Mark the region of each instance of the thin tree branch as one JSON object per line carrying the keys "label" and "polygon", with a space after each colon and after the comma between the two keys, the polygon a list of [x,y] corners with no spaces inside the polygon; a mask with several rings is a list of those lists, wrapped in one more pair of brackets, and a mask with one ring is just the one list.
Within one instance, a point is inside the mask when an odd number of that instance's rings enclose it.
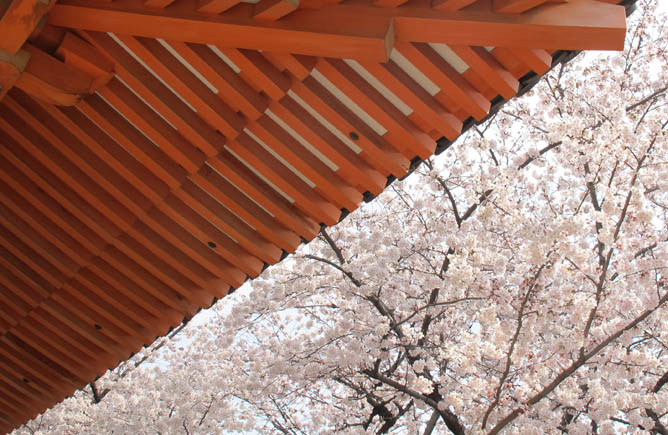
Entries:
{"label": "thin tree branch", "polygon": [[[618,339],[625,332],[635,327],[642,322],[664,304],[668,301],[668,292],[659,301],[656,307],[645,311],[635,319],[601,342],[583,355],[579,356],[571,365],[559,373],[555,379],[527,401],[526,406],[532,406],[546,397],[560,385],[563,381],[567,379],[588,361],[612,342]],[[515,409],[498,422],[487,434],[492,435],[500,433],[503,429],[520,415],[526,412],[526,407],[521,407]]]}

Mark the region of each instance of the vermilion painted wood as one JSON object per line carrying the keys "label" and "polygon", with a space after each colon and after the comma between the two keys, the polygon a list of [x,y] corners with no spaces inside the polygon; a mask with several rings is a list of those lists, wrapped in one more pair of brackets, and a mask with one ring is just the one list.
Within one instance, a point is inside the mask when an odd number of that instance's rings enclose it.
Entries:
{"label": "vermilion painted wood", "polygon": [[114,65],[109,59],[105,57],[92,46],[68,31],[54,54],[67,65],[71,65],[75,70],[85,73],[87,76],[92,78],[91,91],[95,91],[105,86],[114,75]]}
{"label": "vermilion painted wood", "polygon": [[238,156],[260,173],[268,180],[294,200],[294,206],[299,209],[316,222],[328,225],[338,222],[342,211],[326,200],[316,192],[305,182],[247,134],[242,134],[237,140],[229,142],[228,146],[231,152]]}
{"label": "vermilion painted wood", "polygon": [[476,2],[478,0],[432,0],[432,8],[446,12],[453,12],[457,10],[461,9]]}
{"label": "vermilion painted wood", "polygon": [[274,215],[277,221],[300,236],[308,240],[313,239],[321,227],[315,221],[296,208],[277,192],[263,181],[253,172],[243,165],[239,165],[239,162],[229,151],[225,150],[207,162],[209,166],[225,176],[229,180],[259,205]]}
{"label": "vermilion painted wood", "polygon": [[191,207],[201,215],[236,240],[246,250],[260,259],[270,264],[278,262],[282,254],[281,249],[277,246],[261,237],[254,229],[211,197],[209,193],[189,180],[181,187],[182,188],[172,193]]}
{"label": "vermilion painted wood", "polygon": [[423,158],[432,155],[435,149],[435,143],[432,138],[412,124],[406,117],[374,88],[355,73],[347,64],[337,59],[326,60],[321,58],[316,67],[324,76],[348,96],[354,100],[360,107],[388,131],[383,137],[406,157],[411,158],[416,154]]}
{"label": "vermilion painted wood", "polygon": [[515,56],[527,67],[539,74],[544,74],[549,70],[552,64],[552,56],[544,50],[540,49],[520,49],[514,48],[509,51]]}
{"label": "vermilion painted wood", "polygon": [[493,9],[499,13],[516,14],[522,13],[547,2],[549,0],[493,0]]}
{"label": "vermilion painted wood", "polygon": [[294,82],[292,92],[312,107],[333,125],[342,135],[347,136],[353,140],[355,145],[362,149],[360,156],[385,176],[392,174],[399,177],[406,173],[410,163],[400,152],[395,149],[358,118],[346,107],[313,78],[309,77],[300,83]]}
{"label": "vermilion painted wood", "polygon": [[316,65],[317,57],[298,55],[287,53],[263,51],[261,54],[277,67],[283,71],[288,71],[300,80],[304,80],[309,75]]}
{"label": "vermilion painted wood", "polygon": [[164,10],[150,10],[136,0],[121,0],[93,5],[86,0],[66,0],[56,4],[49,15],[49,22],[55,25],[105,32],[213,44],[271,51],[343,58],[354,58],[382,61],[387,59],[394,42],[436,42],[459,45],[502,46],[531,48],[557,45],[562,49],[622,49],[625,30],[625,14],[623,8],[592,0],[578,0],[536,8],[525,14],[501,14],[493,12],[461,10],[455,12],[443,11],[429,7],[408,4],[398,8],[384,8],[361,2],[350,2],[326,9],[302,9],[270,24],[265,24],[252,18],[253,5],[241,4],[225,14],[206,18],[196,16],[194,2],[177,3]]}
{"label": "vermilion painted wood", "polygon": [[191,65],[208,81],[218,90],[218,97],[224,101],[236,110],[241,112],[249,119],[256,119],[260,117],[268,105],[268,99],[256,92],[243,80],[221,59],[208,47],[198,44],[189,44],[178,42],[170,42],[175,51],[180,55]]}
{"label": "vermilion painted wood", "polygon": [[[154,244],[158,249],[152,252],[160,256],[161,260],[170,263],[175,270],[171,272],[171,267],[161,270],[155,269],[163,278],[166,282],[181,288],[182,293],[196,300],[199,294],[202,301],[209,299],[193,283],[206,286],[206,274],[200,266],[189,258],[154,236],[152,231],[147,228],[138,231],[133,228],[136,218],[132,216],[131,210],[125,207],[129,202],[119,202],[120,198],[116,195],[108,195],[95,181],[104,183],[107,189],[112,189],[117,187],[115,183],[106,182],[102,177],[105,171],[100,168],[90,167],[90,162],[80,160],[77,166],[73,166],[56,152],[47,141],[41,140],[39,151],[34,148],[30,151],[35,155],[42,156],[41,162],[58,173],[60,178],[64,180],[99,210],[105,210],[107,215],[118,227],[118,231],[122,230],[140,238],[143,244]],[[165,235],[170,242],[190,251],[198,246],[194,243],[178,245],[180,230],[177,226],[170,226],[172,231]],[[210,259],[211,251],[204,249],[194,250],[204,257]],[[112,203],[111,208],[97,199],[106,197],[106,203]],[[47,155],[58,160],[58,164],[53,164]],[[90,196],[89,191],[97,191],[96,196]],[[72,153],[68,157],[75,159],[79,157]],[[32,136],[32,142],[39,141],[38,137]],[[78,168],[91,168],[84,172]],[[60,146],[60,152],[67,151]],[[45,130],[40,133],[46,134]],[[27,131],[27,127],[22,130]],[[85,185],[86,189],[81,188]]]}
{"label": "vermilion painted wood", "polygon": [[8,8],[0,16],[0,44],[0,49],[12,55],[17,53],[45,15],[53,5],[54,0],[12,0],[9,4]]}
{"label": "vermilion painted wood", "polygon": [[212,16],[197,15],[195,1],[176,3],[163,10],[152,10],[136,0],[120,0],[109,3],[100,3],[92,8],[88,1],[66,3],[57,3],[49,15],[49,22],[55,25],[86,30],[182,41],[288,53],[292,52],[310,55],[325,55],[339,57],[363,56],[381,61],[387,59],[392,36],[389,17],[370,17],[364,29],[356,30],[355,26],[343,25],[341,19],[351,19],[350,16],[331,20],[327,15],[314,10],[300,10],[299,19],[294,20],[293,13],[276,22],[267,23],[253,18],[254,5],[241,3],[225,14]]}
{"label": "vermilion painted wood", "polygon": [[405,103],[413,109],[417,115],[421,117],[430,128],[422,131],[428,133],[434,128],[440,137],[444,136],[453,141],[461,132],[462,123],[442,106],[424,89],[394,63],[389,62],[385,64],[362,63],[362,66]]}
{"label": "vermilion painted wood", "polygon": [[204,14],[211,15],[216,15],[221,13],[225,11],[238,4],[240,0],[199,0],[197,7],[197,11]]}
{"label": "vermilion painted wood", "polygon": [[239,75],[257,90],[265,93],[271,99],[277,101],[285,95],[290,86],[290,79],[266,59],[261,53],[251,50],[228,48],[218,48],[228,58],[241,70]]}
{"label": "vermilion painted wood", "polygon": [[407,2],[409,0],[376,0],[372,3],[376,6],[381,7],[396,7],[401,5]]}
{"label": "vermilion painted wood", "polygon": [[[156,78],[119,45],[114,42],[110,36],[97,33],[85,33],[86,37],[101,51],[112,57],[116,62],[117,75],[154,108],[159,111],[170,123],[176,127],[185,138],[207,155],[215,155],[224,145],[224,138],[205,122],[168,88]],[[226,126],[223,134],[229,137],[235,137],[243,127],[244,123],[243,118],[239,117],[227,121],[232,123]]]}
{"label": "vermilion painted wood", "polygon": [[326,199],[341,208],[352,210],[357,208],[362,200],[362,195],[318,158],[307,149],[269,117],[265,116],[257,121],[250,124],[248,129],[270,147],[281,157],[316,185],[315,189]]}
{"label": "vermilion painted wood", "polygon": [[[200,187],[244,221],[253,226],[258,232],[262,236],[287,252],[293,252],[300,243],[300,237],[297,233],[304,227],[297,223],[293,226],[299,229],[293,232],[290,225],[284,225],[246,196],[235,186],[222,177],[213,167],[220,164],[219,168],[227,175],[234,174],[230,171],[227,171],[223,163],[217,163],[217,159],[212,159],[211,166],[206,165],[196,174],[191,177],[195,185]],[[288,218],[283,221],[293,222],[293,219]],[[188,189],[188,184],[184,184],[184,189]]]}
{"label": "vermilion painted wood", "polygon": [[185,66],[169,53],[167,49],[156,40],[143,38],[137,39],[125,36],[118,36],[120,40],[138,56],[142,59],[145,64],[165,82],[196,111],[197,115],[213,127],[222,132],[229,131],[230,126],[239,120],[239,116],[217,96]]}
{"label": "vermilion painted wood", "polygon": [[457,105],[465,110],[476,119],[480,120],[488,115],[490,107],[490,102],[486,99],[467,82],[462,77],[458,72],[432,49],[426,44],[419,44],[402,44],[397,47],[399,52],[414,65],[426,74],[441,90],[445,94],[452,98]]}
{"label": "vermilion painted wood", "polygon": [[262,0],[255,5],[253,12],[253,18],[260,21],[273,21],[278,20],[296,10],[299,4],[299,0]]}
{"label": "vermilion painted wood", "polygon": [[277,103],[270,105],[270,110],[282,119],[317,150],[339,167],[339,172],[344,179],[357,183],[358,190],[362,193],[369,191],[378,195],[386,185],[386,178],[357,155],[343,142],[319,122],[292,98],[288,96]]}
{"label": "vermilion painted wood", "polygon": [[483,47],[477,47],[459,46],[453,45],[451,47],[453,51],[500,94],[507,100],[513,97],[517,92],[519,85],[519,81],[514,77],[490,54]]}
{"label": "vermilion painted wood", "polygon": [[[33,161],[26,165],[11,154],[3,152],[4,157],[7,158],[24,172],[29,175],[31,179],[25,178],[21,172],[11,172],[12,180],[22,180],[18,183],[13,183],[12,187],[28,198],[33,198],[32,203],[45,202],[49,209],[43,210],[51,217],[57,217],[58,223],[61,227],[67,228],[73,225],[74,229],[70,234],[74,235],[80,242],[87,243],[94,242],[92,250],[97,250],[96,246],[102,246],[105,250],[99,254],[103,260],[110,263],[117,271],[126,270],[139,284],[133,284],[125,279],[123,273],[113,274],[112,279],[123,287],[127,287],[131,290],[138,285],[150,293],[156,298],[152,302],[153,309],[156,314],[165,316],[177,324],[186,316],[193,312],[195,307],[181,295],[172,289],[167,287],[140,266],[142,258],[138,256],[140,263],[136,263],[113,246],[108,244],[93,231],[91,227],[99,230],[97,219],[92,220],[80,210],[92,211],[83,204],[79,203],[81,207],[73,207],[66,198],[71,198],[77,202],[68,189],[60,183],[54,182],[56,187],[51,187],[52,183],[43,183],[33,170],[34,167],[42,174],[47,174],[46,168],[40,168],[38,163]],[[75,220],[71,215],[59,216],[64,212],[74,214]],[[38,184],[33,186],[33,180]],[[178,311],[172,311],[170,307]],[[29,191],[23,189],[27,187]]]}

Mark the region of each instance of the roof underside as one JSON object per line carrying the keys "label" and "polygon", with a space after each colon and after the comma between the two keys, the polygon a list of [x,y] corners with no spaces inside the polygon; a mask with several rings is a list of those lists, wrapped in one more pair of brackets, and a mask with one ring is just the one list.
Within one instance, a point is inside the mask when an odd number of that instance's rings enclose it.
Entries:
{"label": "roof underside", "polygon": [[407,175],[412,163],[433,155],[438,140],[453,141],[466,126],[486,118],[494,104],[512,98],[527,78],[547,72],[556,50],[622,49],[625,30],[625,9],[611,1],[581,0],[277,0],[58,0],[0,0],[0,415],[0,431],[10,431],[70,395],[216,300],[315,237],[322,225],[333,225],[365,199],[379,194],[390,180]]}

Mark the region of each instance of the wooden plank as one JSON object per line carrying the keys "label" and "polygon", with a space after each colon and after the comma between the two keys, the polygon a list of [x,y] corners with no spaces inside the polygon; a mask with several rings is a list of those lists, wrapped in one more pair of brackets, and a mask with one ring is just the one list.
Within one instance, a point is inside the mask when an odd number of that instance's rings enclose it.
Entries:
{"label": "wooden plank", "polygon": [[[112,254],[104,258],[117,264],[121,270],[126,268],[133,273],[133,278],[165,303],[181,310],[184,315],[190,315],[197,305],[192,304],[184,295],[190,294],[177,281],[184,281],[173,269],[144,247],[134,244],[128,249],[123,241],[118,239],[122,232],[98,210],[109,210],[105,203],[98,203],[98,208],[94,208],[77,194],[82,194],[97,202],[85,189],[80,189],[78,193],[54,175],[51,170],[57,171],[59,175],[67,179],[76,179],[78,184],[88,177],[74,177],[78,171],[64,171],[46,160],[47,166],[35,159],[34,155],[44,156],[32,148],[32,156],[15,147],[10,154],[3,149],[1,153],[13,163],[48,195],[48,201],[57,201],[56,209],[64,207],[88,228],[79,225],[77,230],[91,240],[103,238],[96,244]],[[71,219],[59,224],[69,226],[73,223]],[[113,243],[119,244],[124,251],[114,247]],[[108,211],[111,218],[114,212]],[[172,287],[164,282],[171,283]],[[6,125],[1,126],[6,130]],[[0,118],[0,124],[4,119]],[[71,186],[77,188],[77,184]],[[94,228],[95,232],[89,229]],[[52,208],[49,213],[53,213]],[[178,289],[180,293],[173,289]]]}
{"label": "wooden plank", "polygon": [[169,43],[177,53],[203,76],[216,89],[218,98],[224,101],[236,110],[241,112],[248,118],[253,120],[260,117],[268,105],[268,99],[254,90],[243,80],[219,57],[209,47],[199,44],[187,44],[178,41]]}
{"label": "wooden plank", "polygon": [[441,93],[445,94],[454,101],[457,105],[465,110],[476,119],[480,120],[487,116],[490,109],[490,102],[487,100],[478,92],[449,64],[428,45],[423,43],[418,43],[414,44],[402,44],[397,47],[399,52],[415,66],[434,82],[441,89]]}
{"label": "wooden plank", "polygon": [[431,4],[433,9],[434,9],[446,12],[453,12],[475,3],[475,2],[479,0],[433,0]]}
{"label": "wooden plank", "polygon": [[491,54],[481,47],[460,46],[452,45],[451,49],[471,67],[474,71],[488,82],[490,86],[494,89],[507,100],[511,98],[516,94],[519,87],[519,81],[508,72]]}
{"label": "wooden plank", "polygon": [[241,49],[218,47],[218,49],[240,69],[239,75],[258,91],[262,91],[271,99],[277,101],[283,97],[290,87],[290,79],[270,62],[258,51]]}
{"label": "wooden plank", "polygon": [[316,111],[344,136],[362,151],[360,156],[372,166],[385,175],[390,173],[399,178],[406,174],[410,161],[363,122],[312,77],[310,77],[302,82],[295,81],[291,90],[294,94]]}
{"label": "wooden plank", "polygon": [[21,75],[25,70],[30,58],[30,54],[24,50],[20,50],[15,54],[10,54],[0,49],[0,101],[8,91],[12,88]]}
{"label": "wooden plank", "polygon": [[275,21],[280,19],[294,11],[299,7],[299,0],[260,0],[260,2],[255,5],[253,12],[253,18],[259,21]]}
{"label": "wooden plank", "polygon": [[312,115],[291,97],[285,97],[280,102],[270,105],[270,110],[282,119],[318,151],[340,168],[338,171],[344,179],[355,180],[358,190],[363,193],[369,191],[377,195],[383,190],[387,182],[386,178],[364,160],[323,125]]}
{"label": "wooden plank", "polygon": [[350,98],[370,116],[388,131],[382,137],[409,159],[419,156],[426,159],[433,154],[436,145],[433,139],[410,122],[406,116],[402,113],[367,82],[363,79],[349,66],[343,61],[336,59],[325,60],[321,58],[316,67],[319,72]]}
{"label": "wooden plank", "polygon": [[549,1],[550,0],[493,0],[493,9],[495,12],[507,14],[519,14],[541,5]]}
{"label": "wooden plank", "polygon": [[[214,155],[224,146],[225,138],[211,127],[166,86],[155,77],[123,48],[112,39],[109,35],[96,33],[85,33],[85,37],[102,52],[108,54],[116,63],[116,71],[118,76],[149,104],[178,129],[185,138],[207,155]],[[234,125],[230,125],[222,134],[231,137],[235,137],[244,125],[243,119],[239,118],[234,120],[228,119],[228,122],[234,121]]]}
{"label": "wooden plank", "polygon": [[513,48],[509,51],[515,56],[526,66],[530,69],[541,75],[549,71],[552,65],[552,56],[547,51],[540,49],[533,49]]}
{"label": "wooden plank", "polygon": [[246,133],[228,144],[229,149],[257,171],[266,179],[295,201],[293,205],[319,224],[333,225],[338,222],[341,215],[341,211],[315,191],[310,186]]}
{"label": "wooden plank", "polygon": [[[233,171],[228,171],[224,162],[214,159],[211,166],[204,166],[198,173],[191,176],[191,184],[185,183],[183,189],[192,196],[196,196],[196,189],[200,189],[222,204],[241,219],[254,227],[261,236],[288,252],[293,252],[301,242],[299,234],[303,226],[297,223],[294,228],[289,224],[285,225],[256,203],[253,194],[253,190],[247,191],[251,196],[246,196],[239,188],[232,184],[213,167],[218,166],[227,176],[234,175]],[[239,180],[250,181],[239,177]],[[244,177],[243,171],[240,175]]]}
{"label": "wooden plank", "polygon": [[[58,168],[68,168],[68,172],[85,184],[90,192],[77,189],[81,196],[90,200],[126,233],[147,245],[157,247],[151,251],[178,270],[182,276],[176,273],[163,277],[184,290],[186,295],[198,297],[203,301],[209,299],[196,288],[191,286],[193,282],[206,289],[216,284],[207,282],[218,274],[230,284],[234,281],[240,285],[245,279],[244,275],[230,268],[229,264],[218,262],[215,254],[207,247],[174,223],[149,219],[154,208],[135,188],[110,169],[107,164],[81,145],[76,149],[77,140],[70,136],[67,145],[60,139],[68,136],[60,124],[52,122],[36,107],[32,107],[30,114],[22,112],[22,117],[31,123],[39,134],[47,140],[41,141],[40,152],[46,155],[57,164]],[[169,226],[162,234],[165,241],[155,235],[153,228],[159,228],[165,225]],[[216,267],[209,265],[210,274],[198,263],[192,260],[191,257],[206,264],[212,260]],[[147,220],[151,223],[151,230],[144,226],[137,217]],[[172,243],[182,251],[176,250],[167,243]],[[42,163],[51,165],[49,161],[42,159]],[[14,107],[15,112],[21,112],[20,108]],[[174,261],[169,257],[177,257],[179,261]],[[185,250],[190,256],[180,254]],[[97,197],[105,199],[96,202]],[[61,132],[57,136],[52,132]],[[11,100],[5,102],[11,104]]]}
{"label": "wooden plank", "polygon": [[434,128],[440,135],[452,140],[457,138],[461,132],[462,124],[456,117],[442,106],[424,89],[418,84],[394,62],[384,64],[364,63],[360,64],[371,73],[384,85],[415,111],[430,127],[424,132],[428,133]]}
{"label": "wooden plank", "polygon": [[346,24],[350,16],[334,17],[315,10],[301,10],[297,20],[291,14],[278,21],[266,23],[252,18],[254,5],[242,3],[236,6],[232,15],[228,14],[200,17],[192,8],[196,5],[188,3],[175,4],[163,10],[152,10],[133,0],[121,0],[93,7],[87,0],[72,0],[67,3],[57,3],[49,15],[49,22],[55,25],[85,30],[165,39],[250,49],[283,52],[292,52],[309,55],[322,55],[345,58],[362,56],[366,58],[382,61],[388,58],[393,39],[391,20],[387,17],[376,17],[369,15],[361,29]]}
{"label": "wooden plank", "polygon": [[237,0],[199,0],[197,8],[198,12],[209,15],[215,15],[220,14],[231,8],[236,5],[241,1]]}
{"label": "wooden plank", "polygon": [[344,3],[332,8],[307,10],[303,9],[276,22],[264,23],[249,18],[253,5],[240,4],[229,13],[203,19],[191,10],[194,6],[188,2],[159,11],[150,10],[133,0],[121,0],[93,7],[87,0],[65,0],[56,4],[49,15],[50,24],[88,30],[244,48],[258,50],[341,58],[365,59],[371,61],[386,61],[395,42],[435,42],[458,45],[495,46],[584,50],[589,49],[622,50],[625,34],[625,11],[623,7],[593,0],[575,0],[542,8],[536,8],[523,14],[499,14],[492,11],[470,11],[464,9],[453,12],[439,11],[421,3],[410,3],[397,8],[383,8],[361,3]]}
{"label": "wooden plank", "polygon": [[407,2],[409,0],[376,0],[372,3],[376,6],[381,7],[388,7],[390,8],[397,7]]}
{"label": "wooden plank", "polygon": [[325,198],[339,207],[351,211],[357,208],[362,200],[362,195],[324,163],[276,123],[276,119],[280,119],[274,112],[270,113],[277,118],[266,116],[250,124],[248,128],[252,132],[292,166],[316,185],[315,189]]}
{"label": "wooden plank", "polygon": [[52,6],[55,0],[10,0],[9,6],[4,12],[4,14],[0,13],[0,41],[0,49],[12,55],[17,53],[48,11]]}
{"label": "wooden plank", "polygon": [[[307,240],[310,240],[316,236],[320,228],[319,224],[299,210],[249,169],[243,165],[228,151],[224,150],[217,156],[208,161],[208,166],[202,167],[201,173],[206,174],[209,166],[224,176],[240,190],[258,204],[275,216],[276,220],[286,227]],[[290,236],[284,233],[283,237]],[[245,217],[246,221],[251,222]]]}

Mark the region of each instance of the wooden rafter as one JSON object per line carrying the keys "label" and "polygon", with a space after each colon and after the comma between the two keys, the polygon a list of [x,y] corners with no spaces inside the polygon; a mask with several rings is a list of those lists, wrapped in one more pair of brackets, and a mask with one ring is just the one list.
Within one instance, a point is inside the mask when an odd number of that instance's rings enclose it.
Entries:
{"label": "wooden rafter", "polygon": [[6,10],[0,5],[0,50],[13,55],[19,51],[24,43],[38,25],[43,16],[47,13],[54,2],[53,0],[11,0]]}

